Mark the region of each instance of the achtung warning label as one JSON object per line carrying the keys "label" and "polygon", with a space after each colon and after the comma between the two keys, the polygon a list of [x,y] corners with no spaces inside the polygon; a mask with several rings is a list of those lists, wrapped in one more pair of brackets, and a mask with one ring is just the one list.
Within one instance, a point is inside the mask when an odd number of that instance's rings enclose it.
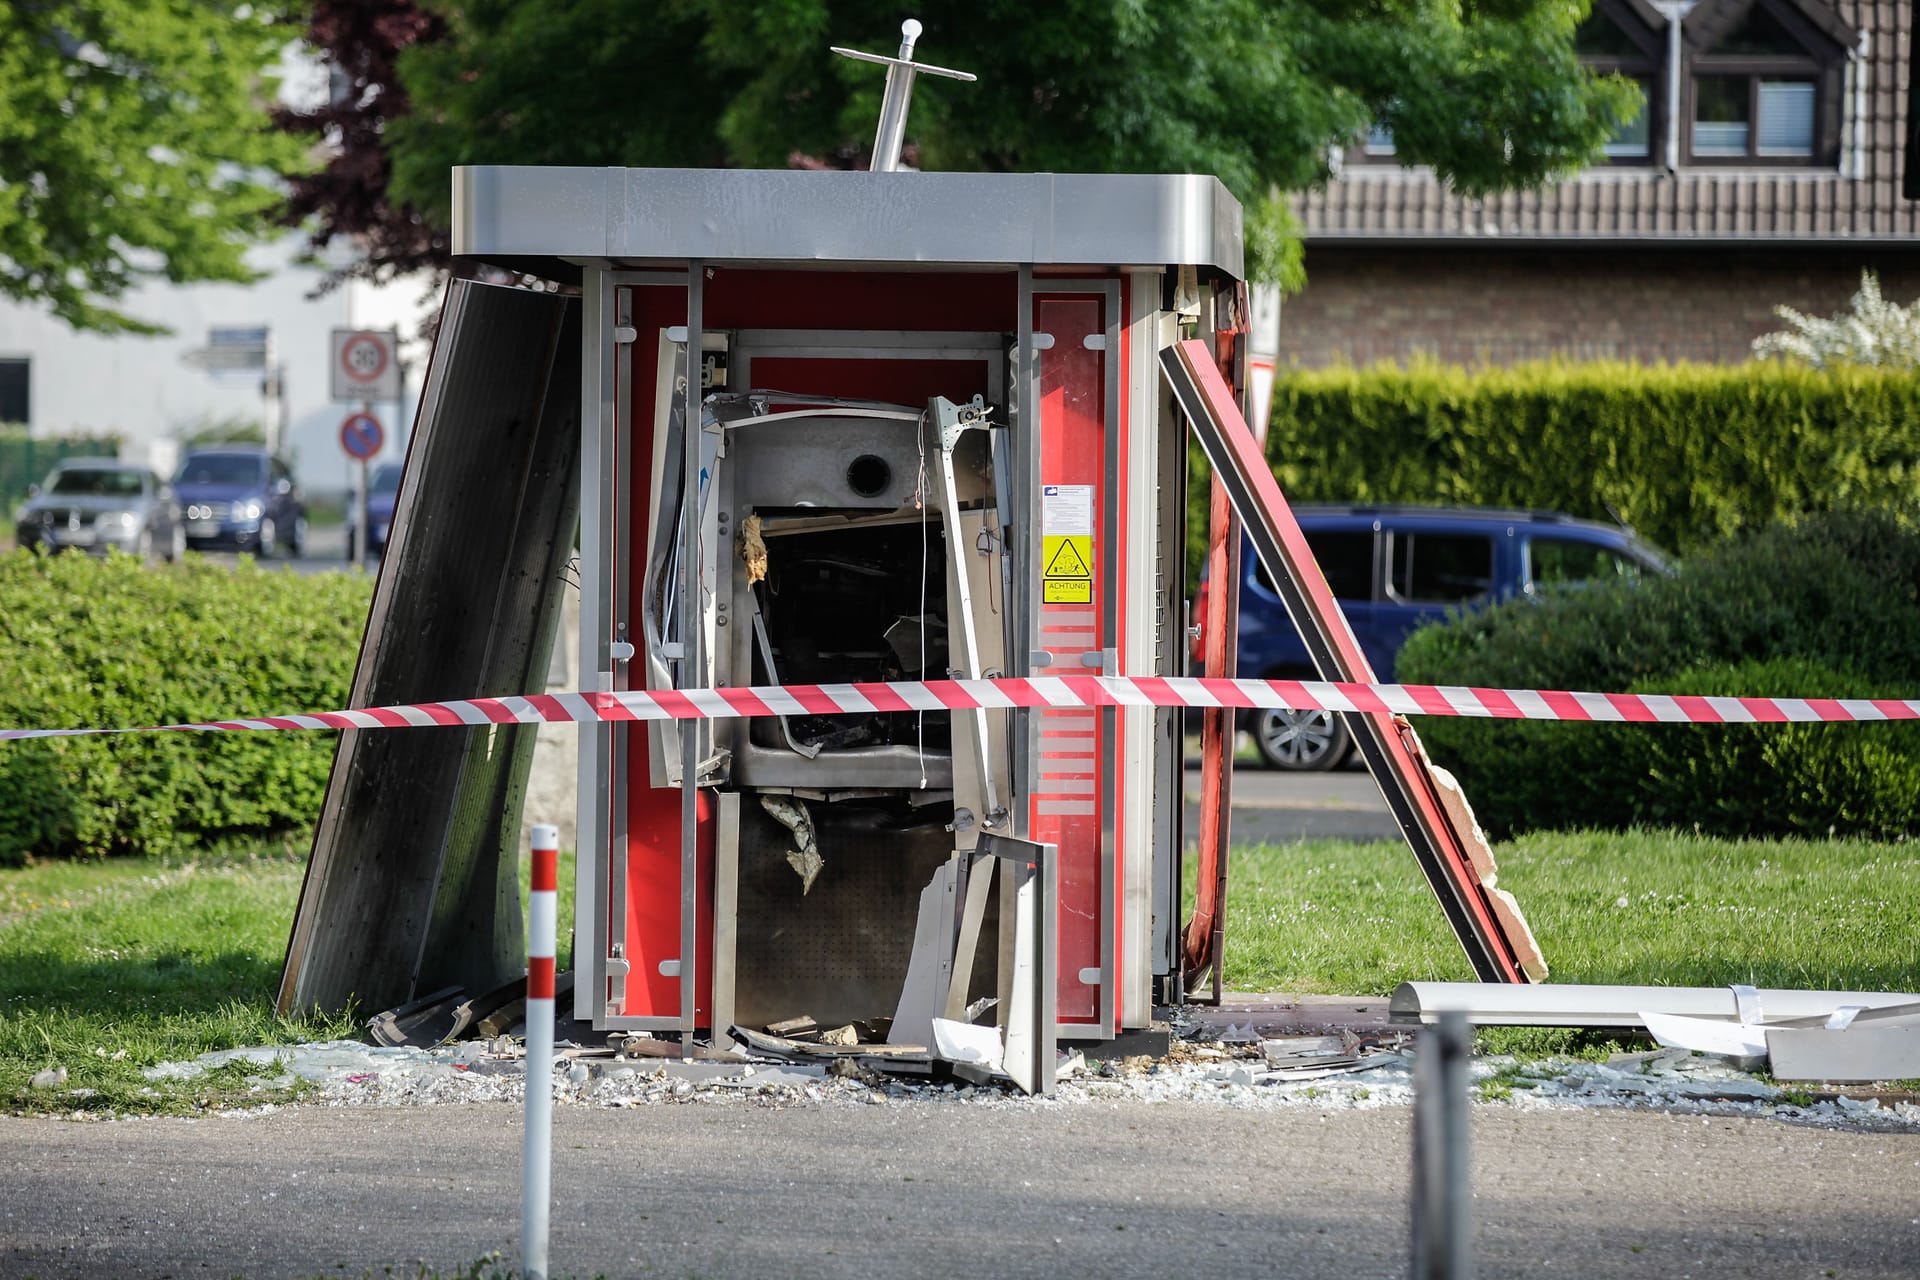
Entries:
{"label": "achtung warning label", "polygon": [[1086,535],[1048,536],[1043,538],[1043,603],[1091,603],[1093,553],[1091,536]]}

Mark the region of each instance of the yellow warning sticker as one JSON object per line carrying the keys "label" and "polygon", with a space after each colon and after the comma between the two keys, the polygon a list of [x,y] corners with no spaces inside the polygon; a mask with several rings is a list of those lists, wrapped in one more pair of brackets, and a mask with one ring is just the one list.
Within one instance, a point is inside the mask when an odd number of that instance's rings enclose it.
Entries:
{"label": "yellow warning sticker", "polygon": [[1043,603],[1091,603],[1092,571],[1092,538],[1086,535],[1050,535],[1043,538]]}
{"label": "yellow warning sticker", "polygon": [[1045,579],[1043,583],[1043,603],[1052,604],[1091,604],[1091,580],[1067,580]]}
{"label": "yellow warning sticker", "polygon": [[1091,579],[1091,537],[1076,536],[1048,536],[1044,538],[1044,577],[1050,579]]}

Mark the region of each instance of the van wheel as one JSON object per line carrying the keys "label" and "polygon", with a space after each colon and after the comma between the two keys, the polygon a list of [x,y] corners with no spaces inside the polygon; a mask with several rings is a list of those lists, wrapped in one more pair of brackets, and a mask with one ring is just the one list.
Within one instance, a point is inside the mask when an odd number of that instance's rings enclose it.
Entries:
{"label": "van wheel", "polygon": [[1352,740],[1345,724],[1337,713],[1317,710],[1268,709],[1253,713],[1249,726],[1256,748],[1264,761],[1272,768],[1295,771],[1324,771],[1336,767],[1347,755]]}

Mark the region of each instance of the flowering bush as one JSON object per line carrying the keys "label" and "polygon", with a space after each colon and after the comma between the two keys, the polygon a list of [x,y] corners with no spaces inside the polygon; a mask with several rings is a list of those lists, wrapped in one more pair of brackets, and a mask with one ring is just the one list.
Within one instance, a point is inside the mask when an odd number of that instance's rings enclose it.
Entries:
{"label": "flowering bush", "polygon": [[1884,299],[1875,273],[1863,270],[1861,284],[1851,301],[1851,311],[1826,319],[1808,316],[1784,305],[1775,311],[1792,329],[1763,335],[1752,343],[1755,354],[1785,356],[1821,369],[1850,365],[1920,370],[1920,302],[1906,308]]}

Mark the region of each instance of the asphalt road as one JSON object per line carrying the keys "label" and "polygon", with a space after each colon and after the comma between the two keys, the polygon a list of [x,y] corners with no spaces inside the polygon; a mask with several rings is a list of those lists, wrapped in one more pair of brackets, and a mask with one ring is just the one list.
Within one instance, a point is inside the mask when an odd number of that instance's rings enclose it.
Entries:
{"label": "asphalt road", "polygon": [[[1290,773],[1241,762],[1234,766],[1230,836],[1235,844],[1267,842],[1279,843],[1319,837],[1358,841],[1399,840],[1401,836],[1371,775],[1361,766],[1316,773]],[[1186,838],[1190,845],[1198,839],[1200,783],[1197,755],[1189,758],[1185,778],[1186,802]]]}
{"label": "asphalt road", "polygon": [[[303,555],[298,558],[281,556],[257,561],[264,567],[305,574],[344,570],[349,567],[344,526],[309,527]],[[239,552],[211,550],[197,553],[214,562],[231,564],[239,559]],[[369,572],[377,568],[376,562],[368,564]]]}
{"label": "asphalt road", "polygon": [[[561,1107],[556,1113],[552,1274],[685,1277],[1102,1276],[1405,1276],[1410,1112],[1405,1109],[1246,1111],[1200,1104],[963,1105],[914,1102],[874,1106],[664,1105],[631,1110]],[[0,1197],[0,1274],[9,1277],[290,1277],[462,1267],[495,1248],[517,1263],[519,1111],[507,1105],[412,1109],[296,1108],[256,1117],[94,1123],[0,1119],[6,1194]],[[1472,1122],[1475,1254],[1480,1277],[1913,1277],[1920,1260],[1920,1136],[1822,1131],[1769,1121],[1626,1112],[1537,1112],[1481,1105]]]}

